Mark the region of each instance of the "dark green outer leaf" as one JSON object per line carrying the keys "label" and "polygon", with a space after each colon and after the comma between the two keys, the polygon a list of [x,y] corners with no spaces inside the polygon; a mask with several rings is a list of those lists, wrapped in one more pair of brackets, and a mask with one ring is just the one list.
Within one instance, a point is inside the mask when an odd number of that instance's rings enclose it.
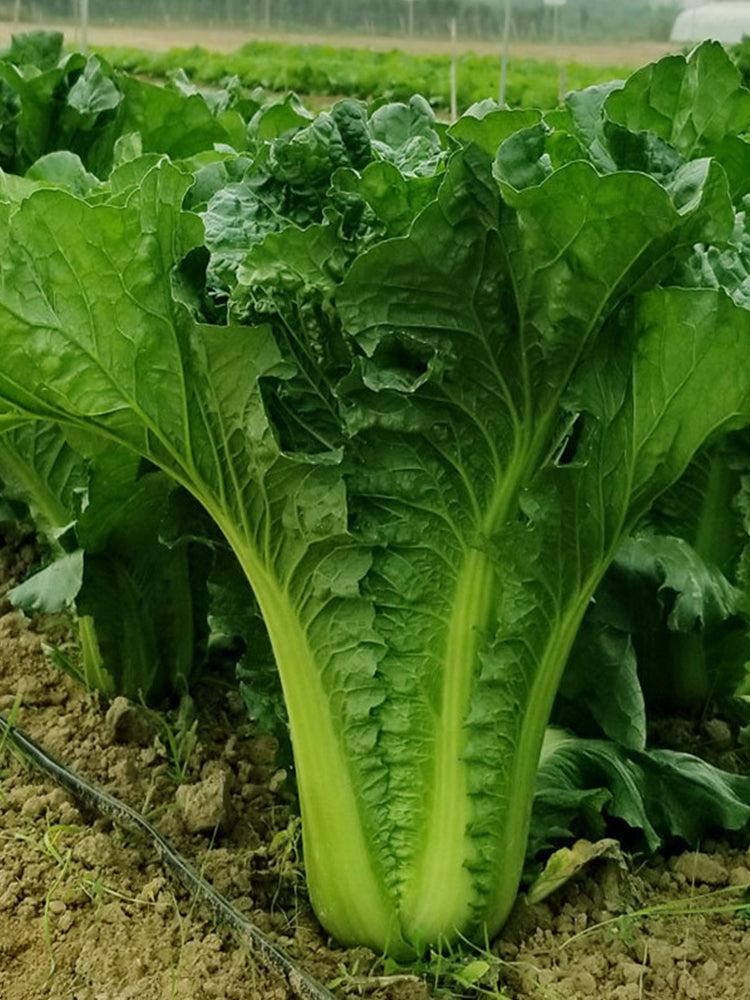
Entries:
{"label": "dark green outer leaf", "polygon": [[558,724],[571,728],[580,735],[588,735],[593,723],[595,735],[597,726],[610,740],[629,749],[643,750],[646,744],[646,714],[643,693],[638,678],[637,661],[630,636],[627,631],[616,629],[599,617],[599,590],[595,602],[582,622],[563,676],[553,717]]}
{"label": "dark green outer leaf", "polygon": [[62,32],[56,31],[43,31],[39,30],[20,33],[12,36],[10,48],[3,55],[4,59],[13,65],[22,66],[33,66],[43,70],[55,67],[58,63],[62,55],[64,36]]}
{"label": "dark green outer leaf", "polygon": [[76,519],[88,481],[88,474],[85,462],[69,444],[60,428],[54,424],[40,421],[23,425],[0,433],[0,479],[3,497],[24,503],[28,508],[37,530],[45,534],[50,542],[62,531]]}
{"label": "dark green outer leaf", "polygon": [[750,777],[724,772],[689,754],[663,750],[641,752],[627,751],[604,741],[579,739],[559,731],[551,731],[540,766],[535,809],[546,825],[570,826],[573,801],[588,802],[597,789],[600,795],[597,806],[611,816],[623,820],[633,828],[642,831],[649,849],[655,851],[671,838],[678,837],[695,847],[704,836],[717,830],[743,830],[750,824]]}
{"label": "dark green outer leaf", "polygon": [[85,197],[103,186],[96,176],[86,170],[79,156],[66,150],[59,150],[40,157],[29,169],[25,174],[29,179],[46,183],[51,185],[63,187],[81,197]]}
{"label": "dark green outer leaf", "polygon": [[119,122],[119,133],[136,131],[141,135],[143,153],[155,152],[165,153],[175,159],[181,159],[207,149],[212,149],[215,143],[229,143],[230,136],[213,114],[203,97],[197,94],[185,96],[176,91],[125,76],[117,76],[116,81],[124,96],[124,101]]}
{"label": "dark green outer leaf", "polygon": [[605,104],[606,113],[611,120],[625,126],[630,132],[651,131],[667,140],[689,160],[713,143],[744,131],[750,118],[750,92],[740,85],[740,74],[719,42],[708,42],[699,46],[686,58],[680,55],[667,57],[635,73],[622,88],[612,93]]}
{"label": "dark green outer leaf", "polygon": [[541,112],[530,110],[514,110],[496,108],[480,118],[469,113],[461,117],[448,131],[449,136],[465,145],[471,142],[478,144],[488,155],[493,157],[501,143],[517,131],[531,127],[541,121]]}
{"label": "dark green outer leaf", "polygon": [[673,630],[689,633],[717,625],[739,612],[742,606],[743,596],[714,565],[705,563],[683,538],[649,534],[641,534],[627,540],[619,550],[615,564],[616,573],[623,578],[641,578],[640,590],[646,578],[650,580],[652,590],[660,591],[662,608],[668,609],[667,625]]}
{"label": "dark green outer leaf", "polygon": [[175,484],[161,472],[151,472],[137,478],[138,458],[115,448],[94,463],[89,504],[79,519],[77,534],[86,551],[83,581],[76,603],[78,614],[92,616],[103,664],[112,676],[114,690],[134,700],[156,701],[163,696],[185,694],[201,662],[205,626],[196,607],[197,592],[205,586],[205,572],[185,543],[169,548],[159,541],[160,528],[167,514],[169,497]]}

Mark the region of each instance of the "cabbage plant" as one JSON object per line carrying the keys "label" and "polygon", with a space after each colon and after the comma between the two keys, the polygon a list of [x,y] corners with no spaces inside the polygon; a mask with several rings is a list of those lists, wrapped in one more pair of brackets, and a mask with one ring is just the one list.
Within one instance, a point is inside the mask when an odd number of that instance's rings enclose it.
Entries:
{"label": "cabbage plant", "polygon": [[[739,134],[750,118],[750,98],[720,48],[710,45],[642,71],[627,82],[571,95],[563,109],[545,116],[481,105],[457,123],[440,158],[431,142],[408,138],[373,154],[366,116],[345,110],[253,154],[257,169],[276,164],[296,192],[302,180],[295,160],[344,135],[337,149],[369,150],[361,165],[336,171],[318,222],[264,233],[234,272],[228,322],[208,323],[195,284],[196,262],[208,260],[200,218],[183,207],[194,169],[153,156],[129,162],[90,203],[63,190],[5,180],[0,206],[0,389],[9,421],[46,418],[124,445],[164,470],[193,494],[218,525],[251,584],[273,647],[288,712],[302,812],[306,871],[313,905],[324,927],[340,941],[408,957],[463,935],[479,939],[498,930],[514,902],[523,863],[540,749],[555,693],[584,612],[622,540],[707,440],[750,422],[750,312],[713,283],[677,284],[675,277],[698,245],[720,247],[732,238],[736,205],[748,189],[747,145]],[[384,123],[381,109],[377,126],[385,134],[409,123],[405,112]]]}
{"label": "cabbage plant", "polygon": [[210,562],[205,552],[176,537],[166,544],[161,537],[175,489],[174,482],[161,472],[142,468],[140,459],[130,450],[93,440],[84,443],[98,445],[97,453],[85,457],[73,447],[59,426],[45,421],[27,422],[0,434],[0,493],[12,519],[20,507],[22,519],[33,522],[45,566],[8,592],[11,603],[27,612],[55,613],[75,609],[80,655],[80,668],[56,653],[56,660],[88,687],[109,698],[119,695],[153,704],[167,696],[178,697],[188,691],[206,654],[206,583]]}

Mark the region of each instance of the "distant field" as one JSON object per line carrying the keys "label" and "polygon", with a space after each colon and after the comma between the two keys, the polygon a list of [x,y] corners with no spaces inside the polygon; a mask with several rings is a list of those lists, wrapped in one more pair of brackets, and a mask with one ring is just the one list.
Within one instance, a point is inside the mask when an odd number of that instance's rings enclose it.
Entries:
{"label": "distant field", "polygon": [[[397,48],[416,54],[450,52],[451,46],[449,40],[338,33],[334,35],[312,34],[292,34],[207,27],[203,25],[193,26],[96,26],[89,28],[89,41],[94,46],[128,46],[158,50],[199,44],[207,49],[218,52],[228,52],[251,40],[285,41],[294,44],[327,44],[368,48],[381,51]],[[558,58],[564,61],[596,65],[626,65],[635,67],[651,61],[670,51],[679,51],[680,46],[665,42],[614,43],[595,45],[563,43],[557,46],[547,43],[511,42],[511,55],[518,58],[546,60]],[[7,44],[13,32],[44,28],[64,30],[68,43],[76,42],[76,30],[71,24],[37,23],[23,23],[16,27],[8,22],[0,24],[0,44]],[[488,55],[499,53],[499,41],[485,42],[467,38],[458,42],[459,51]]]}

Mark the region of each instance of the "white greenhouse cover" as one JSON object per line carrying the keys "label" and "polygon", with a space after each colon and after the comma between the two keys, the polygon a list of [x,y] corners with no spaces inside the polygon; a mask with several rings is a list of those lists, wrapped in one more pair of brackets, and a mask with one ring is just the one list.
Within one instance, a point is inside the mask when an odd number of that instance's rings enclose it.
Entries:
{"label": "white greenhouse cover", "polygon": [[709,38],[728,43],[736,43],[741,41],[743,35],[750,35],[750,2],[737,2],[737,0],[725,0],[725,2],[709,3],[688,8],[677,15],[670,37],[673,42],[696,42]]}

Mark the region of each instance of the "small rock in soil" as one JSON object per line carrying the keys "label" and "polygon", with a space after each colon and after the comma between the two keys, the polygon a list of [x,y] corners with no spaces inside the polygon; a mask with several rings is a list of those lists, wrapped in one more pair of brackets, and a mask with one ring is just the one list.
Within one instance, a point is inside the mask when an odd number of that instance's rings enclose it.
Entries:
{"label": "small rock in soil", "polygon": [[706,721],[703,727],[705,734],[718,750],[728,750],[733,746],[734,741],[730,725],[723,719],[714,718]]}
{"label": "small rock in soil", "polygon": [[182,814],[186,828],[192,833],[207,832],[219,828],[227,828],[230,816],[230,800],[227,774],[218,770],[196,784],[179,786],[176,793],[176,802]]}
{"label": "small rock in soil", "polygon": [[689,972],[682,972],[678,979],[678,985],[679,995],[688,998],[688,1000],[697,1000],[700,996],[700,988],[696,981]]}
{"label": "small rock in soil", "polygon": [[622,977],[625,983],[637,982],[642,979],[645,971],[645,967],[635,962],[624,962],[620,967]]}
{"label": "small rock in soil", "polygon": [[272,766],[278,750],[278,743],[273,736],[263,734],[255,738],[249,743],[247,752],[250,760],[253,764],[264,766]]}
{"label": "small rock in soil", "polygon": [[25,615],[20,611],[13,610],[6,613],[0,619],[0,635],[14,638],[19,636],[21,632],[28,627],[28,621]]}
{"label": "small rock in soil", "polygon": [[689,882],[698,882],[710,885],[726,885],[730,876],[725,866],[718,860],[700,852],[687,852],[678,857],[673,864],[674,871],[684,875]]}
{"label": "small rock in soil", "polygon": [[148,745],[156,734],[155,726],[143,711],[123,697],[118,696],[112,702],[106,714],[105,721],[105,733],[109,743],[132,743],[142,745]]}
{"label": "small rock in soil", "polygon": [[647,960],[650,967],[664,976],[673,968],[675,959],[673,946],[667,942],[662,940],[650,940]]}

